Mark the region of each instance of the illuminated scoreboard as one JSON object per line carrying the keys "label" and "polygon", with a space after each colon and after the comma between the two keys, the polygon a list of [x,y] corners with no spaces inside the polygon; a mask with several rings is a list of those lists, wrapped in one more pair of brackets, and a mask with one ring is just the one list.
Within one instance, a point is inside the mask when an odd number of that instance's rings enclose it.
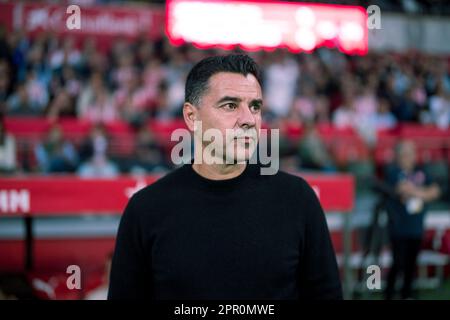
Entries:
{"label": "illuminated scoreboard", "polygon": [[205,48],[216,46],[227,49],[239,46],[246,50],[270,49],[285,47],[295,52],[303,51],[308,52],[322,46],[338,49],[346,53],[364,55],[368,50],[367,13],[363,7],[338,5],[257,1],[203,1],[169,0],[166,5],[166,33],[173,44],[192,43],[198,47]]}

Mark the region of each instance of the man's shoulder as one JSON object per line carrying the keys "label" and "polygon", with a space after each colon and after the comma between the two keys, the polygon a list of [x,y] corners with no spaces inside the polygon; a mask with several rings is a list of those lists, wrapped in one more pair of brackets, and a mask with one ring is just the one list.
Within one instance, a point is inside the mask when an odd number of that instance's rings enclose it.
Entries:
{"label": "man's shoulder", "polygon": [[132,199],[136,201],[141,201],[155,199],[161,199],[165,198],[169,194],[177,191],[177,189],[181,187],[183,180],[183,176],[185,169],[184,167],[179,167],[169,172],[154,182],[146,186],[135,193],[133,195]]}
{"label": "man's shoulder", "polygon": [[274,175],[269,180],[271,187],[280,198],[278,199],[283,199],[286,205],[290,205],[293,206],[293,210],[296,214],[296,216],[309,217],[308,211],[317,216],[317,212],[321,207],[319,199],[317,195],[311,186],[304,177],[297,173],[294,174],[280,170]]}
{"label": "man's shoulder", "polygon": [[291,190],[295,192],[301,191],[302,193],[307,192],[311,189],[312,190],[310,186],[306,180],[299,174],[293,174],[282,170],[278,170],[277,174],[265,176],[270,180],[271,184],[275,186],[280,186],[281,190],[286,191]]}

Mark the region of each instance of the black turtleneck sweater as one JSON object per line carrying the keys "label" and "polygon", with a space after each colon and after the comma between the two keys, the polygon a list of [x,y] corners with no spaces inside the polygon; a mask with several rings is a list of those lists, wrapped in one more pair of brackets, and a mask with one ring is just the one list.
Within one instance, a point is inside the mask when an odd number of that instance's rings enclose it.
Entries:
{"label": "black turtleneck sweater", "polygon": [[108,299],[155,299],[159,300],[222,299],[226,300],[241,299],[342,299],[342,291],[335,256],[323,211],[314,192],[303,179],[280,171],[274,175],[260,175],[260,165],[247,165],[244,171],[237,177],[225,180],[208,180],[194,171],[191,164],[186,164],[136,193],[129,201],[120,222],[112,264]]}

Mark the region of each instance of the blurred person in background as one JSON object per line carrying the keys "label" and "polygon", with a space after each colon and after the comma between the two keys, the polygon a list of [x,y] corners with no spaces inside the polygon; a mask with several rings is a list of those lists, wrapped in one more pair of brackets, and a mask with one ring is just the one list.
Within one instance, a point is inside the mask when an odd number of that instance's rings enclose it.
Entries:
{"label": "blurred person in background", "polygon": [[317,98],[314,85],[311,83],[305,83],[300,86],[300,95],[298,95],[294,101],[293,108],[295,113],[298,113],[298,117],[302,120],[303,123],[307,123],[313,121],[315,121],[317,112]]}
{"label": "blurred person in background", "polygon": [[106,155],[95,154],[87,161],[81,164],[77,172],[78,175],[83,178],[112,178],[117,177],[120,173],[118,166],[105,156]]}
{"label": "blurred person in background", "polygon": [[0,115],[0,174],[10,173],[14,173],[17,168],[16,142],[14,136],[7,132],[5,125],[3,116]]}
{"label": "blurred person in background", "polygon": [[320,124],[330,123],[330,103],[328,97],[322,94],[321,94],[317,97],[315,105],[316,109],[316,122]]}
{"label": "blurred person in background", "polygon": [[75,109],[74,100],[69,93],[65,90],[60,90],[51,102],[48,107],[46,112],[47,118],[53,121],[61,117],[74,117],[75,113]]}
{"label": "blurred person in background", "polygon": [[106,123],[120,120],[119,114],[117,110],[112,97],[108,89],[105,84],[101,73],[96,72],[91,75],[88,83],[85,88],[83,88],[76,107],[77,117],[82,120],[86,120],[95,123]]}
{"label": "blurred person in background", "polygon": [[399,100],[399,104],[393,110],[394,113],[396,113],[398,119],[403,122],[417,122],[419,117],[420,111],[420,107],[417,103],[415,97],[415,93],[412,87],[408,87],[405,91],[401,96]]}
{"label": "blurred person in background", "polygon": [[77,171],[78,175],[84,178],[110,178],[118,176],[120,173],[118,166],[114,162],[109,159],[108,152],[108,139],[104,128],[101,124],[97,124],[92,127],[89,137],[85,141],[80,148],[80,157],[83,161]]}
{"label": "blurred person in background", "polygon": [[[152,57],[145,65],[144,71],[142,77],[143,85],[148,95],[148,99],[153,100],[157,97],[158,93],[158,88],[163,81],[168,80],[167,75],[167,67],[164,66],[161,61],[159,57]],[[167,64],[171,65],[170,59]]]}
{"label": "blurred person in background", "polygon": [[137,67],[135,64],[135,57],[133,53],[130,49],[123,49],[124,53],[117,57],[116,57],[118,65],[114,70],[113,68],[111,75],[113,83],[119,90],[128,86],[129,82],[132,78],[136,78],[136,73],[138,72]]}
{"label": "blurred person in background", "polygon": [[171,112],[171,113],[179,117],[182,117],[182,108],[184,100],[184,86],[189,69],[191,65],[186,59],[183,52],[177,48],[173,48],[171,56],[169,62],[165,64],[166,79],[168,95],[168,102],[167,100],[168,108]]}
{"label": "blurred person in background", "polygon": [[357,119],[356,114],[354,103],[354,98],[350,92],[345,91],[343,95],[343,99],[340,105],[336,109],[333,113],[332,118],[332,122],[335,127],[340,128],[352,128],[356,127],[356,123]]}
{"label": "blurred person in background", "polygon": [[37,38],[34,42],[30,44],[29,50],[25,51],[24,55],[25,59],[24,61],[17,61],[18,65],[18,69],[20,70],[18,81],[24,81],[29,70],[33,69],[35,71],[40,82],[44,84],[48,87],[50,83],[53,74],[51,69],[46,58],[46,48],[48,47]]}
{"label": "blurred person in background", "polygon": [[25,85],[29,101],[34,109],[44,112],[45,109],[49,103],[50,97],[48,93],[48,89],[45,82],[38,78],[37,72],[33,69],[28,71]]}
{"label": "blurred person in background", "polygon": [[154,104],[154,106],[150,112],[151,114],[151,118],[154,120],[163,122],[172,120],[180,115],[180,110],[172,109],[170,108],[169,101],[170,97],[168,89],[169,88],[168,84],[163,80],[158,87],[158,92]]}
{"label": "blurred person in background", "polygon": [[75,41],[73,37],[67,37],[62,39],[62,45],[55,48],[50,52],[49,57],[49,63],[52,70],[57,72],[61,72],[63,67],[67,65],[77,68],[81,63],[82,60],[81,53],[76,47]]}
{"label": "blurred person in background", "polygon": [[151,102],[148,90],[142,86],[139,74],[136,72],[131,72],[130,74],[124,75],[123,85],[115,92],[114,102],[119,113],[122,119],[131,124],[141,123],[148,119],[149,117]]}
{"label": "blurred person in background", "polygon": [[391,111],[391,108],[388,100],[384,98],[379,98],[378,101],[377,111],[375,115],[374,114],[375,129],[378,130],[384,130],[391,129],[395,128],[397,124],[397,120]]}
{"label": "blurred person in background", "polygon": [[450,124],[450,90],[446,92],[443,82],[439,82],[437,86],[436,92],[430,99],[430,103],[429,107],[432,121],[436,126],[442,129],[447,129]]}
{"label": "blurred person in background", "polygon": [[373,78],[369,78],[366,83],[357,85],[356,90],[357,94],[354,101],[355,115],[354,127],[367,144],[372,146],[375,142],[376,138],[376,124],[374,120],[377,110],[378,104],[378,100],[375,94],[376,80]]}
{"label": "blurred person in background", "polygon": [[313,121],[309,121],[304,124],[304,133],[300,141],[298,148],[298,154],[300,159],[301,167],[308,170],[329,171],[336,171],[332,158],[329,153],[317,130],[315,123]]}
{"label": "blurred person in background", "polygon": [[130,173],[134,173],[145,172],[145,173],[156,172],[161,172],[166,171],[168,167],[163,148],[158,144],[149,128],[144,124],[137,129],[136,144],[132,159],[130,159],[131,165]]}
{"label": "blurred person in background", "polygon": [[108,55],[103,52],[96,49],[96,44],[91,39],[87,39],[84,44],[84,52],[82,56],[82,60],[80,70],[80,75],[82,79],[87,80],[91,77],[93,73],[99,73],[106,78],[110,71],[112,61],[108,59]]}
{"label": "blurred person in background", "polygon": [[68,65],[64,65],[61,72],[60,76],[58,77],[59,85],[59,90],[64,90],[73,98],[79,95],[81,90],[81,82],[78,76],[78,74],[76,70],[72,67]]}
{"label": "blurred person in background", "polygon": [[389,300],[394,298],[397,278],[401,275],[403,278],[401,293],[401,299],[415,298],[412,291],[412,286],[417,265],[417,258],[421,247],[424,230],[424,219],[427,209],[427,202],[435,200],[440,196],[440,190],[437,184],[432,182],[430,177],[424,170],[417,166],[415,145],[413,141],[405,140],[398,144],[396,150],[396,163],[387,169],[386,180],[395,194],[387,200],[386,207],[389,218],[389,222],[388,227],[390,236],[393,261],[387,279],[387,285],[385,289],[385,298]]}
{"label": "blurred person in background", "polygon": [[269,63],[264,73],[264,88],[267,101],[268,110],[274,117],[286,117],[293,102],[295,97],[295,91],[297,86],[297,82],[300,76],[298,63],[288,54],[282,50],[277,50],[273,55],[273,61]]}
{"label": "blurred person in background", "polygon": [[43,111],[39,109],[34,107],[27,92],[26,85],[23,83],[19,83],[16,88],[14,92],[10,95],[6,103],[6,114],[9,116],[30,116],[37,117],[43,115]]}
{"label": "blurred person in background", "polygon": [[11,68],[7,60],[5,59],[1,59],[0,57],[0,104],[2,104],[2,108],[0,109],[0,113],[4,114],[6,111],[6,104],[7,98],[9,95],[12,89],[10,71],[11,73]]}
{"label": "blurred person in background", "polygon": [[50,128],[44,141],[40,143],[35,147],[34,152],[37,162],[38,167],[42,173],[52,173],[73,172],[76,170],[78,163],[78,154],[73,144],[64,138],[62,130],[56,123]]}

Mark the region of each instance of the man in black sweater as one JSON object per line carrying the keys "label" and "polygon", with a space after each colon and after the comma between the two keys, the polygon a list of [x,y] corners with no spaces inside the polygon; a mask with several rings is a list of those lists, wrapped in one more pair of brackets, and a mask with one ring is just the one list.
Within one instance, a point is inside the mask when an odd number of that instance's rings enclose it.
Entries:
{"label": "man in black sweater", "polygon": [[[155,299],[159,300],[224,299],[342,299],[342,293],[336,259],[322,208],[313,190],[302,178],[281,172],[271,175],[261,174],[261,164],[250,164],[249,159],[255,151],[261,126],[262,95],[258,67],[252,59],[245,55],[227,55],[207,58],[199,62],[188,75],[183,113],[187,126],[194,134],[194,150],[198,151],[210,143],[215,144],[214,153],[195,152],[194,159],[147,187],[134,194],[127,206],[120,222],[110,278],[108,299]],[[223,138],[207,142],[203,135],[209,129],[219,130]]]}

